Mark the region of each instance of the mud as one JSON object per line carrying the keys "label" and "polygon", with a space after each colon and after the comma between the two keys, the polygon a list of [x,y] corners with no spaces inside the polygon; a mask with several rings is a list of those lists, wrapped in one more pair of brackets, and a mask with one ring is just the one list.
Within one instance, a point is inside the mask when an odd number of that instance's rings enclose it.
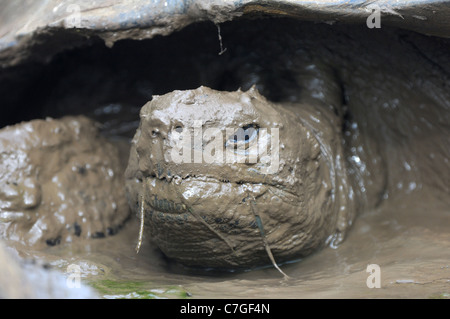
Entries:
{"label": "mud", "polygon": [[0,221],[0,233],[3,239],[14,241],[36,249],[88,238],[99,238],[116,233],[130,214],[124,195],[123,168],[120,164],[118,149],[99,135],[94,121],[81,117],[66,117],[59,120],[50,119],[27,122],[4,128],[0,132],[1,161],[0,165],[2,189],[0,194],[1,206]]}
{"label": "mud", "polygon": [[[238,21],[221,25],[222,38],[226,53],[218,56],[217,27],[207,24],[195,25],[173,35],[139,43],[123,41],[111,49],[104,49],[100,43],[57,56],[50,64],[4,70],[1,78],[12,85],[1,87],[13,94],[3,96],[2,106],[18,105],[16,110],[27,110],[30,98],[35,102],[34,117],[74,114],[106,115],[103,133],[109,136],[130,136],[130,126],[137,125],[136,110],[126,106],[146,103],[155,94],[164,94],[175,89],[195,89],[202,84],[222,91],[248,90],[254,85],[269,101],[284,104],[314,104],[339,114],[346,153],[345,158],[349,163],[348,173],[364,207],[353,223],[344,242],[338,246],[328,247],[298,262],[281,266],[292,279],[285,282],[274,268],[258,269],[248,272],[222,273],[187,269],[167,259],[146,240],[137,256],[134,251],[139,230],[136,220],[129,221],[117,235],[107,238],[67,243],[37,251],[9,243],[20,255],[48,261],[53,267],[66,271],[68,265],[75,263],[83,266],[84,281],[104,287],[106,282],[139,283],[139,291],[146,290],[150,296],[175,297],[172,291],[196,298],[221,297],[255,298],[260,297],[289,298],[312,297],[397,297],[446,298],[449,293],[449,206],[449,113],[450,106],[449,87],[448,40],[423,36],[407,31],[393,29],[371,30],[340,26],[316,25],[281,19],[269,19],[256,21]],[[368,263],[381,266],[381,289],[369,289],[366,284]],[[102,294],[111,297],[132,296],[138,289],[131,284],[115,295],[111,290]],[[11,109],[2,121],[12,124],[20,114]],[[131,115],[123,128],[116,117],[125,118],[124,113]],[[125,134],[108,133],[108,126],[117,129]],[[31,74],[22,80],[13,74]],[[86,70],[90,70],[91,77],[86,77]],[[338,100],[341,107],[332,104]]]}
{"label": "mud", "polygon": [[[84,246],[80,242],[65,246],[54,246],[43,252],[28,253],[28,257],[45,262],[51,267],[66,273],[68,265],[77,265],[81,267],[82,281],[96,288],[102,298],[245,298],[404,298],[450,298],[450,264],[447,252],[450,248],[450,241],[448,237],[448,206],[431,198],[419,196],[414,199],[407,197],[358,216],[345,242],[336,249],[326,248],[298,262],[280,267],[291,277],[287,282],[274,268],[255,269],[249,272],[231,272],[197,271],[185,268],[166,260],[156,248],[146,243],[138,255],[134,251],[139,224],[136,220],[130,221],[120,233],[115,236],[91,242]],[[368,288],[366,282],[369,274],[366,270],[369,264],[379,264],[381,271],[380,288]],[[430,202],[435,202],[431,210]]]}

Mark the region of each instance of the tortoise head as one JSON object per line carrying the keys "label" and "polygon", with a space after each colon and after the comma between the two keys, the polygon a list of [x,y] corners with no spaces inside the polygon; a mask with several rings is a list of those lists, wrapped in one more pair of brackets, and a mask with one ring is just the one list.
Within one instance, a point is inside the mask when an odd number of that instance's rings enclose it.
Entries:
{"label": "tortoise head", "polygon": [[223,92],[201,87],[194,90],[176,91],[156,97],[142,108],[140,126],[133,140],[127,172],[127,192],[130,205],[136,213],[143,212],[147,236],[169,257],[189,266],[224,268],[254,267],[269,264],[266,247],[269,246],[277,261],[286,261],[298,258],[311,252],[335,234],[339,205],[337,195],[336,175],[332,155],[336,141],[331,128],[324,129],[325,137],[317,133],[308,116],[321,116],[317,112],[312,115],[307,107],[301,110],[287,108],[269,102],[253,88],[246,92]]}

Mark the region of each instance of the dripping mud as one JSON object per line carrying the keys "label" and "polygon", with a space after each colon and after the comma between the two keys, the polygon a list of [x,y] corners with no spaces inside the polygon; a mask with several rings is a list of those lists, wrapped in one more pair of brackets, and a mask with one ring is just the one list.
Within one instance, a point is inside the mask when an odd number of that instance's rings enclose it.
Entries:
{"label": "dripping mud", "polygon": [[[119,201],[114,205],[105,205],[110,211],[121,210],[120,218],[91,222],[90,236],[73,236],[87,231],[78,215],[83,206],[66,205],[63,211],[66,216],[73,216],[69,230],[53,234],[60,242],[29,242],[34,238],[5,238],[7,250],[25,259],[49,266],[67,274],[69,265],[80,266],[82,281],[93,287],[101,297],[190,298],[230,297],[255,298],[372,298],[379,297],[421,298],[448,298],[450,293],[450,204],[449,200],[450,114],[450,65],[447,58],[450,41],[395,29],[369,30],[365,27],[333,26],[306,23],[285,19],[251,20],[221,24],[221,43],[217,38],[217,26],[207,23],[195,24],[169,36],[143,41],[120,41],[110,50],[98,39],[87,46],[58,54],[47,65],[31,62],[0,71],[2,116],[2,127],[29,120],[83,115],[100,123],[101,140],[116,146],[117,162],[99,162],[97,171],[85,169],[93,161],[83,152],[88,146],[79,148],[80,158],[76,158],[69,168],[76,166],[78,175],[88,174],[90,181],[100,188],[102,179],[108,178],[108,168],[117,169],[120,179],[127,165],[130,142],[139,124],[139,109],[153,97],[176,90],[195,89],[202,85],[223,91],[248,90],[254,85],[269,101],[288,105],[299,102],[328,105],[337,100],[343,107],[332,111],[342,112],[342,128],[347,143],[352,143],[345,155],[355,165],[367,165],[367,170],[359,169],[363,177],[353,172],[354,179],[370,180],[371,185],[360,185],[361,195],[370,209],[363,209],[354,220],[344,242],[336,247],[326,247],[299,261],[280,265],[290,279],[285,281],[275,268],[261,268],[250,271],[228,272],[189,269],[170,261],[144,238],[138,255],[135,250],[141,229],[136,216],[126,217],[128,207]],[[381,272],[381,289],[369,289],[367,283],[369,264],[379,264]],[[41,192],[51,192],[51,184],[41,184]],[[108,237],[108,225],[119,225],[113,232]],[[52,152],[68,152],[56,144]],[[25,192],[32,188],[28,180],[23,183]],[[13,186],[4,186],[3,195]],[[38,198],[37,194],[29,191],[31,198]],[[42,130],[38,134],[49,134]]]}

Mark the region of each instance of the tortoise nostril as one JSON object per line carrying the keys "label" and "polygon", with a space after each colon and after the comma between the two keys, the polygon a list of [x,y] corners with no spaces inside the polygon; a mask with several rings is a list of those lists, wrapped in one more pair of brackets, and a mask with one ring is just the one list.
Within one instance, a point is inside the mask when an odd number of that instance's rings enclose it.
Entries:
{"label": "tortoise nostril", "polygon": [[231,137],[230,135],[228,142],[234,144],[241,142],[246,143],[248,143],[255,139],[258,135],[259,129],[259,125],[255,124],[247,124],[249,125],[245,125],[237,130]]}
{"label": "tortoise nostril", "polygon": [[160,133],[158,129],[154,129],[156,130],[152,130],[151,135],[152,133],[152,137],[157,137]]}

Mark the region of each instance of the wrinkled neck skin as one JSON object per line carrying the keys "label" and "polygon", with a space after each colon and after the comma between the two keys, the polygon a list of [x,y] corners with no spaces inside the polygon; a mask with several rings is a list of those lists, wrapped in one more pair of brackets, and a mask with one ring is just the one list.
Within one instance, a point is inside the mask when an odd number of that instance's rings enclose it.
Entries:
{"label": "wrinkled neck skin", "polygon": [[[339,113],[333,108],[320,106],[316,103],[284,105],[269,102],[254,89],[244,92],[223,92],[201,87],[195,90],[179,91],[156,97],[142,108],[140,126],[134,138],[127,173],[127,192],[130,204],[136,214],[143,213],[147,234],[167,256],[189,266],[224,268],[247,268],[269,264],[265,248],[269,245],[277,262],[288,261],[308,254],[325,244],[336,245],[341,241],[352,222],[360,203],[348,176],[344,153]],[[205,157],[211,150],[207,132],[214,129],[224,132],[250,126],[258,127],[260,140],[264,129],[271,133],[278,129],[278,145],[271,139],[270,146],[279,145],[269,150],[267,156],[258,153],[256,163],[227,162],[228,152],[235,153],[237,160],[241,154],[238,149],[224,150],[225,161],[206,161]],[[182,141],[191,141],[194,150],[184,163],[177,158],[181,131],[189,132],[191,138],[185,137]],[[216,146],[228,145],[230,137],[226,134],[214,136],[221,141]],[[204,134],[201,143],[192,142],[198,134]],[[192,163],[200,152],[204,161]],[[274,167],[275,157],[280,161]]]}

